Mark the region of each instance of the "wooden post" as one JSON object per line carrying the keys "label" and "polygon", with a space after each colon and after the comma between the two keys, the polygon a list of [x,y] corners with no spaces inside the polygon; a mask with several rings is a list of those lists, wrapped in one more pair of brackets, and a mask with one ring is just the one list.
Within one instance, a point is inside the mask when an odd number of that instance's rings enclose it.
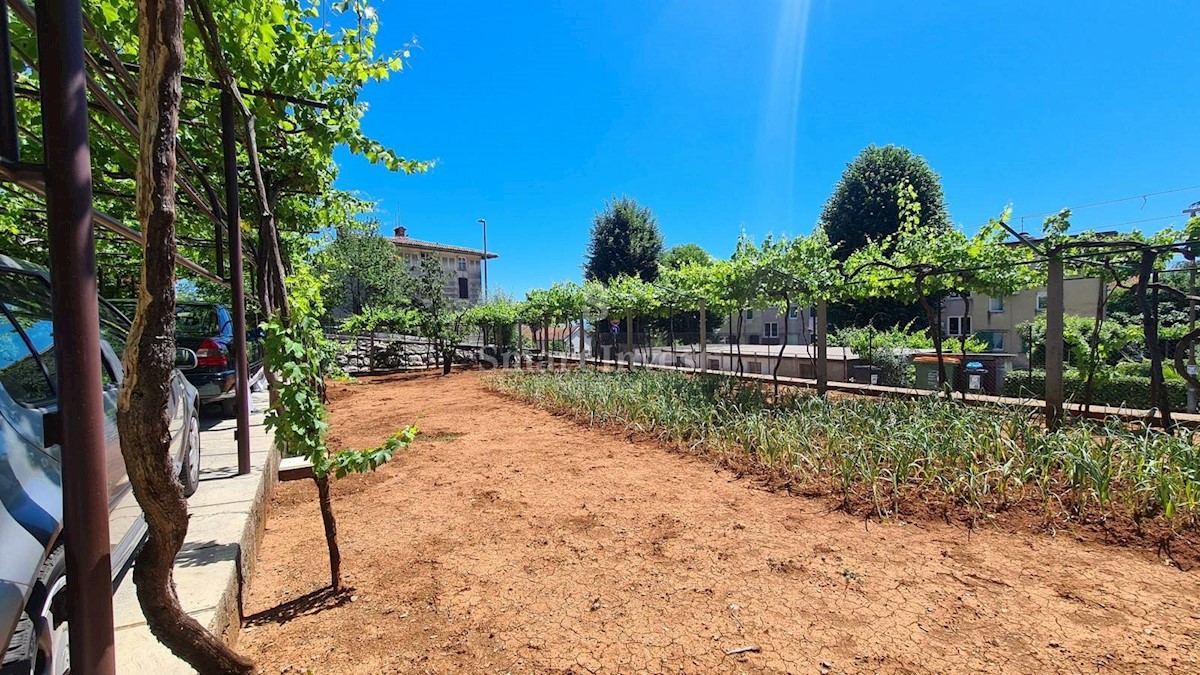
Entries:
{"label": "wooden post", "polygon": [[816,377],[818,394],[822,396],[826,395],[828,378],[827,365],[827,300],[818,300],[817,311],[817,370]]}
{"label": "wooden post", "polygon": [[518,368],[523,368],[524,364],[523,335],[522,321],[518,320],[517,325],[518,362]]}
{"label": "wooden post", "polygon": [[700,332],[699,339],[699,347],[700,370],[701,374],[707,374],[707,322],[706,303],[704,299],[699,300],[699,328]]}
{"label": "wooden post", "polygon": [[1064,398],[1063,375],[1064,341],[1063,335],[1064,325],[1064,273],[1061,252],[1055,251],[1049,256],[1048,267],[1046,321],[1046,343],[1045,412],[1047,427],[1052,430],[1058,428],[1062,422]]}
{"label": "wooden post", "polygon": [[632,370],[633,360],[633,324],[634,318],[632,310],[627,310],[626,315],[627,330],[626,333],[626,358],[628,370]]}

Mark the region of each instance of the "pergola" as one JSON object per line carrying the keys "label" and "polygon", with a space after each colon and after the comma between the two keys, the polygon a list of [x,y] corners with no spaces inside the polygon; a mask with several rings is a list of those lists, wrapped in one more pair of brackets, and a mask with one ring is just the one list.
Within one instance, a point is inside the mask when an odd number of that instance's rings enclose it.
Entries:
{"label": "pergola", "polygon": [[[93,184],[89,138],[89,95],[94,108],[114,119],[136,138],[136,113],[101,83],[135,85],[134,69],[119,62],[114,51],[84,19],[80,0],[36,0],[36,12],[22,0],[8,0],[0,23],[0,179],[45,200],[58,383],[59,437],[69,452],[62,452],[64,542],[67,554],[71,662],[78,672],[101,675],[115,674],[113,614],[109,557],[109,532],[99,326],[95,228],[104,229],[139,245],[143,235],[118,219],[93,209]],[[250,472],[249,401],[243,262],[238,196],[237,149],[232,96],[221,92],[221,134],[224,159],[224,204],[194,161],[181,148],[178,186],[192,206],[212,221],[217,271],[178,255],[176,263],[196,275],[231,287],[237,391],[238,474]],[[9,9],[16,18],[37,32],[38,58],[23,65],[38,73],[44,164],[21,161],[13,57],[9,28]],[[102,45],[103,59],[84,50],[85,32]],[[222,270],[226,240],[229,257],[228,275]]]}

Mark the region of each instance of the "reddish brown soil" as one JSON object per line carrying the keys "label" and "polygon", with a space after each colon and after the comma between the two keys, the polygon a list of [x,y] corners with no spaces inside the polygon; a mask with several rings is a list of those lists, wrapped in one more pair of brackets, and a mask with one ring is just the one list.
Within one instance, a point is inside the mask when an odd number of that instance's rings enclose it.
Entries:
{"label": "reddish brown soil", "polygon": [[830,502],[767,491],[706,461],[582,426],[483,389],[474,372],[444,378],[426,375],[387,377],[331,386],[334,447],[373,447],[410,421],[420,425],[424,437],[376,474],[339,480],[333,490],[350,593],[330,595],[320,518],[311,481],[282,484],[276,492],[249,597],[239,646],[258,661],[264,672],[376,673],[409,672],[697,672],[1050,671],[1200,671],[1200,575],[1178,569],[1146,552],[1037,533],[965,528],[930,521],[871,523],[831,510]]}

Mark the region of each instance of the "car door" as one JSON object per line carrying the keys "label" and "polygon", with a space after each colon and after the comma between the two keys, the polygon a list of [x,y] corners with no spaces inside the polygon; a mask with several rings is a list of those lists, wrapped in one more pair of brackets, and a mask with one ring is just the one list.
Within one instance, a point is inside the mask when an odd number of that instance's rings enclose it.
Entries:
{"label": "car door", "polygon": [[[110,345],[102,341],[102,378],[105,425],[105,461],[110,520],[109,524],[110,548],[114,573],[122,567],[135,547],[144,529],[141,512],[132,493],[121,452],[116,423],[116,412],[120,367],[119,359]],[[21,271],[6,270],[0,273],[4,275],[5,308],[12,320],[20,327],[39,359],[52,386],[57,386],[50,289],[46,279],[38,274]],[[56,412],[58,403],[56,396],[38,409],[42,414]],[[101,321],[101,338],[111,337]],[[65,448],[59,452],[69,453],[71,449]]]}
{"label": "car door", "polygon": [[109,479],[110,545],[114,576],[133,554],[139,544],[145,529],[143,515],[134,495],[121,449],[116,417],[119,388],[124,376],[121,359],[128,339],[128,324],[126,318],[103,301],[98,304],[100,327],[102,362],[102,386],[105,415],[105,445]]}

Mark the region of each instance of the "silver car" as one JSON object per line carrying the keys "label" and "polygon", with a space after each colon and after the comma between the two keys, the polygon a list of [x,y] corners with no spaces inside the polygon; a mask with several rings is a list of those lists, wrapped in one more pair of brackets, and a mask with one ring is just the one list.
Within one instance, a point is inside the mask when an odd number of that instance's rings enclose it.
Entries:
{"label": "silver car", "polygon": [[[72,450],[45,441],[50,416],[57,412],[54,342],[48,276],[43,268],[0,256],[0,504],[0,644],[7,644],[0,673],[65,673],[70,671],[65,608],[65,555],[62,541],[62,455]],[[127,565],[145,536],[146,526],[127,477],[116,426],[117,393],[123,377],[121,358],[129,328],[128,320],[104,301],[99,301],[110,524],[110,547],[113,579]],[[172,447],[185,493],[190,496],[198,487],[200,449],[197,392],[177,370],[171,381]],[[183,365],[195,363],[195,354],[183,350]]]}

